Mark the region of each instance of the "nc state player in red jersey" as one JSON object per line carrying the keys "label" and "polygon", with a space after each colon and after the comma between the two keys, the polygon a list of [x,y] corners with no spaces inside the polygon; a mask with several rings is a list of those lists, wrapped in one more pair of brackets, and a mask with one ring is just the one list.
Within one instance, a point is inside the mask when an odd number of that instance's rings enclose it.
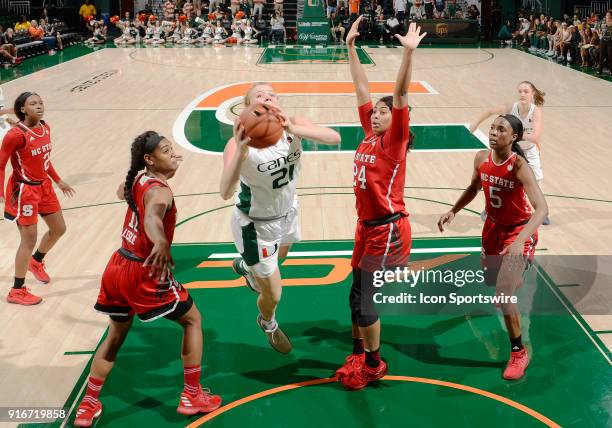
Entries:
{"label": "nc state player in red jersey", "polygon": [[415,23],[411,23],[406,36],[396,35],[404,48],[393,96],[381,99],[373,106],[370,97],[367,76],[357,57],[355,42],[362,16],[353,23],[346,39],[349,56],[350,69],[356,92],[360,119],[365,135],[354,156],[354,189],[358,219],[355,234],[355,241],[352,259],[353,279],[349,300],[351,311],[353,342],[353,352],[336,374],[346,388],[352,390],[362,389],[370,382],[381,378],[387,373],[387,365],[380,357],[380,321],[373,302],[374,289],[372,272],[391,268],[407,266],[411,245],[411,229],[403,198],[407,151],[412,138],[409,131],[408,88],[411,79],[412,55],[426,33],[421,34]]}
{"label": "nc state player in red jersey", "polygon": [[[74,196],[75,190],[60,179],[51,162],[51,138],[49,125],[42,120],[44,113],[44,105],[40,96],[30,92],[24,92],[17,97],[14,104],[14,112],[19,119],[18,123],[7,132],[2,141],[0,152],[0,203],[5,202],[4,218],[17,224],[21,239],[15,260],[15,272],[14,285],[6,298],[9,303],[32,305],[40,303],[43,299],[31,293],[24,285],[25,277],[28,270],[41,282],[48,283],[50,278],[45,269],[43,259],[59,239],[67,231],[60,204],[55,193],[51,180],[55,182],[65,195],[69,197]],[[32,256],[37,240],[37,229],[38,215],[42,216],[49,229],[43,237],[36,252]],[[13,171],[4,191],[5,168],[10,158]]]}
{"label": "nc state player in red jersey", "polygon": [[143,321],[152,321],[162,316],[178,323],[183,327],[182,357],[184,369],[184,390],[181,394],[177,412],[186,415],[213,411],[221,405],[221,398],[204,391],[200,384],[202,345],[201,315],[185,288],[174,279],[170,271],[172,264],[170,249],[174,232],[177,212],[172,193],[167,181],[175,175],[180,157],[176,155],[171,142],[153,131],[148,131],[135,138],[131,148],[131,164],[125,181],[118,190],[118,196],[128,202],[122,234],[122,246],[111,257],[102,277],[101,286],[95,309],[110,316],[108,335],[95,354],[91,368],[86,394],[76,411],[74,426],[91,426],[94,419],[102,414],[102,406],[98,399],[103,384],[114,365],[116,356],[132,324],[134,313]]}
{"label": "nc state player in red jersey", "polygon": [[[444,226],[451,223],[457,213],[470,203],[482,188],[485,194],[487,218],[482,231],[482,251],[486,283],[496,286],[497,295],[513,296],[518,288],[522,286],[522,277],[528,261],[533,258],[538,238],[537,228],[542,224],[548,213],[548,206],[534,175],[518,144],[523,138],[523,127],[520,119],[508,114],[495,119],[489,132],[489,142],[491,150],[478,152],[475,158],[471,183],[450,211],[442,216],[437,224],[441,232]],[[529,363],[529,356],[521,341],[520,311],[515,303],[503,303],[501,307],[510,338],[511,352],[508,364],[503,374],[504,379],[514,380],[522,377]],[[529,203],[536,209],[533,213]]]}

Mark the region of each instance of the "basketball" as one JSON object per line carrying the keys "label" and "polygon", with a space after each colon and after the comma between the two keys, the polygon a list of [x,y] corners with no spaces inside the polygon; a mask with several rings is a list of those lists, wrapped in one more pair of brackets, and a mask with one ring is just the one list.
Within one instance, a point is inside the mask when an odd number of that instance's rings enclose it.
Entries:
{"label": "basketball", "polygon": [[261,149],[274,145],[281,138],[283,131],[283,127],[278,116],[273,113],[268,107],[262,104],[253,104],[245,109],[240,116],[240,121],[245,129],[245,133],[251,140],[249,144],[250,147]]}

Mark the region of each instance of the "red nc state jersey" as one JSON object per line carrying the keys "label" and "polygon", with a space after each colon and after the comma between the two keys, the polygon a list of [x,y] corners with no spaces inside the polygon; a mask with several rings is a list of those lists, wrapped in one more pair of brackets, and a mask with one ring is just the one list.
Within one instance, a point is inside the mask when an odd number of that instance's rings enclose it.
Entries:
{"label": "red nc state jersey", "polygon": [[[154,187],[165,187],[169,188],[169,186],[158,179],[142,174],[136,179],[132,189],[133,198],[138,210],[138,217],[136,222],[136,214],[128,207],[125,217],[122,235],[122,247],[138,257],[145,259],[148,257],[153,247],[153,244],[145,233],[144,227],[145,205],[144,198],[147,191]],[[177,212],[176,206],[173,201],[172,208],[164,214],[163,223],[166,238],[168,243],[172,244],[175,227]]]}
{"label": "red nc state jersey", "polygon": [[399,109],[393,108],[391,127],[385,133],[377,135],[373,133],[371,123],[372,103],[368,103],[359,107],[360,120],[365,133],[365,138],[357,148],[354,158],[354,177],[353,186],[356,199],[356,208],[359,219],[367,221],[382,218],[397,213],[408,215],[403,198],[406,168],[406,155],[409,133],[409,127],[408,108]]}
{"label": "red nc state jersey", "polygon": [[526,221],[532,216],[532,210],[527,198],[524,188],[516,176],[514,169],[517,158],[517,154],[513,152],[507,160],[500,164],[495,164],[492,158],[492,151],[489,151],[487,158],[479,167],[480,178],[485,194],[487,215],[496,223],[505,226],[514,226]]}
{"label": "red nc state jersey", "polygon": [[11,162],[14,177],[18,180],[35,181],[43,181],[48,178],[47,170],[49,169],[51,152],[51,147],[50,128],[44,121],[40,121],[40,125],[32,129],[28,128],[23,122],[19,122],[16,126],[12,127],[4,137],[7,141],[7,145],[17,148],[11,155]]}

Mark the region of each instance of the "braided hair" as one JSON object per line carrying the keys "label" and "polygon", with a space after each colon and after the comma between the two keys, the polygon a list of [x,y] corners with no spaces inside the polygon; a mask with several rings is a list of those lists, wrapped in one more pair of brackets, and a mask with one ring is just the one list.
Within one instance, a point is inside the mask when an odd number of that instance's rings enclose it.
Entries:
{"label": "braided hair", "polygon": [[131,160],[130,167],[127,173],[124,186],[124,196],[126,201],[132,212],[136,214],[136,221],[138,221],[138,209],[133,197],[132,188],[137,175],[142,170],[146,168],[146,165],[144,159],[144,155],[153,153],[158,144],[165,138],[154,131],[146,131],[135,138],[131,146]]}
{"label": "braided hair", "polygon": [[25,106],[25,105],[29,97],[34,95],[38,96],[38,94],[34,92],[23,92],[15,99],[14,106],[14,114],[18,117],[20,121],[24,121],[26,117],[25,113],[20,110]]}
{"label": "braided hair", "polygon": [[[386,96],[382,98],[377,102],[383,102],[388,108],[392,113],[393,109],[393,96]],[[406,152],[407,151],[408,152],[413,148],[415,136],[413,132],[409,130],[409,139]]]}
{"label": "braided hair", "polygon": [[498,116],[506,120],[511,126],[513,131],[517,136],[516,140],[512,144],[512,151],[526,160],[526,157],[524,152],[518,143],[523,139],[524,130],[523,125],[520,119],[513,115],[508,114]]}

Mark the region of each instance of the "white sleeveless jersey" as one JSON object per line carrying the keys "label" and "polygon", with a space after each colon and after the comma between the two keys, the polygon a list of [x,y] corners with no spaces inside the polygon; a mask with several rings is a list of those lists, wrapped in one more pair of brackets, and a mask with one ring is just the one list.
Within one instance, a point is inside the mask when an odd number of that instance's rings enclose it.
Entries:
{"label": "white sleeveless jersey", "polygon": [[519,102],[514,102],[512,109],[511,114],[520,119],[523,125],[524,133],[533,133],[534,124],[533,123],[533,117],[536,105],[531,103],[529,111],[526,118],[521,117],[519,111]]}
{"label": "white sleeveless jersey", "polygon": [[253,28],[251,27],[246,27],[244,30],[245,35],[245,39],[250,40],[252,39]]}
{"label": "white sleeveless jersey", "polygon": [[249,153],[242,166],[240,178],[240,188],[236,200],[236,207],[250,217],[254,219],[272,219],[281,217],[287,214],[292,207],[296,197],[295,192],[297,180],[300,169],[300,162],[302,151],[300,138],[283,133],[281,139],[273,146],[260,150],[249,147]]}

